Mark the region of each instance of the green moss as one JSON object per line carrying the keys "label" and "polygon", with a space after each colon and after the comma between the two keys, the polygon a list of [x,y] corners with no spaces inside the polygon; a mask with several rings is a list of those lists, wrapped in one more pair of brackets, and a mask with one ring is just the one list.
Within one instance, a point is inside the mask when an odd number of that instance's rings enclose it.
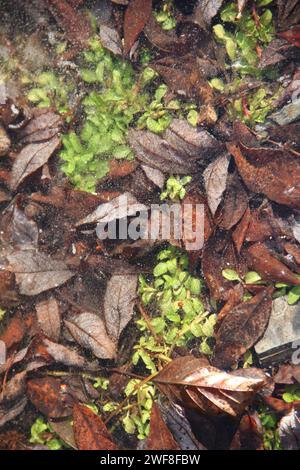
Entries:
{"label": "green moss", "polygon": [[161,193],[160,199],[162,200],[169,199],[173,201],[183,200],[186,194],[186,191],[184,187],[185,186],[192,180],[192,176],[185,176],[181,178],[179,177],[170,176],[167,181],[165,190]]}
{"label": "green moss", "polygon": [[50,424],[45,422],[42,417],[38,417],[32,425],[31,428],[31,436],[29,442],[33,444],[38,444],[46,446],[51,450],[59,450],[67,447],[63,441],[52,431]]}
{"label": "green moss", "polygon": [[202,283],[201,279],[191,276],[188,271],[188,257],[173,247],[160,251],[157,257],[158,261],[153,271],[153,278],[149,281],[141,276],[139,282],[139,293],[144,305],[148,307],[151,314],[151,331],[144,318],[137,321],[138,326],[142,333],[139,342],[134,348],[133,363],[137,364],[140,359],[153,374],[157,369],[157,361],[169,357],[174,347],[186,347],[197,344],[203,354],[211,354],[211,344],[216,316],[205,311],[201,298]]}
{"label": "green moss", "polygon": [[177,24],[176,18],[174,16],[174,8],[172,4],[172,1],[168,0],[163,0],[163,3],[159,11],[154,11],[154,16],[156,20],[160,25],[162,29],[167,31],[175,28]]}
{"label": "green moss", "polygon": [[[257,51],[259,47],[263,48],[272,41],[275,36],[275,32],[272,13],[270,9],[265,8],[266,2],[256,4],[258,9],[256,12],[247,7],[239,18],[237,3],[233,2],[225,6],[221,12],[221,19],[224,24],[218,24],[214,26],[214,32],[218,41],[224,44],[229,58],[231,62],[235,62],[234,67],[238,70],[241,75],[252,74],[256,75],[258,72],[257,67],[259,60],[259,56]],[[234,29],[232,32],[232,25]]]}
{"label": "green moss", "polygon": [[70,95],[74,89],[74,85],[69,81],[51,71],[41,72],[37,77],[28,77],[23,76],[23,84],[31,87],[27,94],[27,99],[38,107],[43,108],[51,107],[51,106],[55,107],[58,112],[63,115],[69,111],[69,101]]}

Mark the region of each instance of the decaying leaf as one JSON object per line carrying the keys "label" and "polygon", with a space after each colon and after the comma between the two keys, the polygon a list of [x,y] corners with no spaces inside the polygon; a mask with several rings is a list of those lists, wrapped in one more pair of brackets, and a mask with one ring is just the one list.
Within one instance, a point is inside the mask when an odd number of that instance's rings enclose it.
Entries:
{"label": "decaying leaf", "polygon": [[30,379],[27,383],[27,395],[29,399],[39,411],[48,417],[59,418],[70,416],[72,412],[72,407],[73,401],[72,397],[68,391],[68,387],[59,379],[52,377],[46,377],[42,378],[38,378]]}
{"label": "decaying leaf", "polygon": [[124,24],[124,55],[127,55],[140,34],[144,28],[147,22],[150,17],[152,10],[152,0],[131,0],[127,8],[125,13]]}
{"label": "decaying leaf", "polygon": [[104,300],[104,312],[106,328],[109,335],[117,342],[123,330],[132,318],[133,312],[133,308],[137,293],[137,287],[138,279],[136,275],[115,275],[110,278],[107,284]]}
{"label": "decaying leaf", "polygon": [[264,385],[264,380],[260,373],[256,378],[244,376],[244,371],[235,371],[235,373],[227,373],[207,364],[206,360],[195,358],[191,356],[181,357],[174,360],[158,373],[153,382],[158,383],[163,393],[172,394],[187,404],[186,398],[188,397],[196,407],[200,408],[202,412],[215,414],[222,413],[227,413],[234,416],[240,414],[250,401],[254,394]]}
{"label": "decaying leaf", "polygon": [[296,209],[300,207],[300,159],[287,151],[279,149],[259,148],[248,148],[244,146],[240,147],[234,144],[227,144],[228,149],[233,156],[239,172],[244,182],[251,191],[264,194],[270,199],[280,204],[283,204]]}
{"label": "decaying leaf", "polygon": [[228,367],[232,365],[248,350],[258,341],[263,334],[268,324],[272,308],[272,295],[273,288],[270,287],[263,290],[247,302],[242,303],[232,309],[224,318],[216,334],[216,341],[215,354],[213,363],[218,367]]}
{"label": "decaying leaf", "polygon": [[36,311],[39,324],[44,334],[50,339],[54,341],[58,341],[60,334],[60,324],[61,320],[60,315],[58,303],[56,299],[52,296],[47,299],[38,303],[36,306]]}
{"label": "decaying leaf", "polygon": [[73,417],[74,423],[73,425],[75,442],[79,450],[104,450],[108,451],[113,450],[117,450],[117,446],[114,443],[105,425],[99,416],[98,416],[85,405],[75,403],[73,409]]}
{"label": "decaying leaf", "polygon": [[8,256],[7,257],[9,263],[7,270],[14,273],[21,294],[29,296],[37,295],[42,292],[59,286],[74,276],[74,272],[70,271],[63,261],[56,260],[41,252],[31,251],[16,251]]}
{"label": "decaying leaf", "polygon": [[282,418],[279,424],[279,434],[282,446],[284,450],[300,450],[300,418],[299,407],[295,408],[286,416]]}
{"label": "decaying leaf", "polygon": [[43,166],[49,159],[55,150],[60,146],[60,140],[56,135],[49,140],[45,142],[39,143],[34,143],[26,145],[17,156],[14,163],[12,171],[11,181],[10,185],[12,190],[15,190],[24,180],[27,177]]}
{"label": "decaying leaf", "polygon": [[173,436],[166,425],[162,417],[158,406],[155,404],[152,408],[151,414],[150,425],[150,432],[148,437],[146,445],[147,450],[180,450],[180,448]]}
{"label": "decaying leaf", "polygon": [[175,119],[165,133],[163,138],[148,131],[130,130],[128,137],[129,142],[135,153],[138,160],[149,166],[160,170],[164,173],[175,174],[189,174],[197,172],[198,169],[197,160],[201,160],[207,157],[211,158],[219,152],[222,147],[213,136],[203,129],[197,130],[191,126],[185,121]]}
{"label": "decaying leaf", "polygon": [[212,162],[206,169],[203,174],[205,186],[209,207],[211,211],[212,215],[214,215],[221,201],[226,188],[226,184],[230,160],[230,156],[226,153],[227,154],[222,155]]}
{"label": "decaying leaf", "polygon": [[111,340],[107,333],[105,325],[101,318],[95,314],[87,312],[80,314],[69,320],[65,320],[65,324],[73,337],[80,345],[92,351],[95,356],[101,359],[113,359],[116,354],[116,343]]}
{"label": "decaying leaf", "polygon": [[39,110],[35,112],[34,118],[27,124],[27,126],[20,130],[18,134],[18,137],[23,144],[35,143],[38,142],[47,141],[52,138],[58,134],[61,128],[62,124],[62,118],[57,114],[51,111],[47,110]]}
{"label": "decaying leaf", "polygon": [[258,272],[264,279],[279,282],[287,283],[293,285],[300,285],[300,279],[285,265],[274,256],[273,256],[271,251],[262,243],[256,243],[247,249],[247,256],[249,267]]}

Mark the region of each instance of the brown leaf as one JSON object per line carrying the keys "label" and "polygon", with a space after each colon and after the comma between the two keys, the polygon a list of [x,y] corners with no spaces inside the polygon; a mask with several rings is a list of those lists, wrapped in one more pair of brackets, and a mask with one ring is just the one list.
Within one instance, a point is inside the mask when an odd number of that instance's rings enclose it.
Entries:
{"label": "brown leaf", "polygon": [[117,450],[117,447],[112,440],[110,435],[105,425],[99,416],[98,416],[92,411],[84,405],[75,403],[73,409],[73,417],[74,423],[73,425],[75,441],[79,450]]}
{"label": "brown leaf", "polygon": [[146,444],[146,450],[179,450],[181,449],[175,440],[173,436],[166,425],[162,417],[158,406],[155,403],[152,408],[151,414],[150,425],[150,432]]}
{"label": "brown leaf", "polygon": [[282,418],[279,424],[279,434],[281,443],[284,450],[300,450],[300,416],[299,407],[295,408],[288,415]]}
{"label": "brown leaf", "polygon": [[255,412],[244,414],[241,420],[230,447],[230,450],[263,450],[263,429],[257,413]]}
{"label": "brown leaf", "polygon": [[251,191],[264,194],[270,199],[280,204],[283,204],[296,209],[300,207],[300,159],[285,150],[264,148],[249,148],[242,145],[242,151],[239,146],[231,143],[226,146],[233,156],[239,172],[244,182]]}
{"label": "brown leaf", "polygon": [[59,379],[52,377],[45,377],[43,378],[38,378],[32,379],[27,382],[27,395],[29,399],[39,411],[48,417],[59,418],[70,416],[72,412],[73,399],[69,393],[68,388],[64,382]]}
{"label": "brown leaf", "polygon": [[244,242],[249,225],[251,217],[251,212],[249,207],[248,206],[242,218],[237,226],[232,233],[232,238],[235,244],[238,253],[240,253],[242,246]]}
{"label": "brown leaf", "polygon": [[50,10],[53,15],[61,28],[67,33],[67,38],[74,46],[81,48],[85,46],[92,33],[92,30],[90,22],[85,16],[84,14],[78,12],[65,0],[47,0],[46,5]]}
{"label": "brown leaf", "polygon": [[271,295],[274,288],[268,287],[246,302],[240,304],[234,308],[226,315],[219,328],[216,335],[216,343],[214,359],[213,363],[218,367],[228,367],[235,363],[240,357],[256,343],[263,334],[268,324],[272,308],[272,299]]}
{"label": "brown leaf", "polygon": [[191,174],[197,172],[198,168],[196,161],[208,157],[212,157],[218,153],[222,147],[215,138],[204,129],[198,130],[189,125],[186,121],[175,119],[163,135],[163,137],[148,131],[134,130],[130,130],[128,136],[128,140],[136,155],[136,158],[146,165],[160,170],[164,173],[175,174]]}
{"label": "brown leaf", "polygon": [[151,67],[162,76],[170,89],[182,96],[189,98],[199,98],[203,104],[210,104],[213,99],[213,91],[209,84],[203,77],[197,62],[193,56],[188,55],[180,58],[170,57],[163,58],[151,63]]}
{"label": "brown leaf", "polygon": [[115,275],[110,278],[107,284],[104,300],[104,312],[106,329],[110,337],[117,342],[123,330],[132,318],[134,304],[137,294],[137,285],[138,279],[136,275]]}
{"label": "brown leaf", "polygon": [[58,303],[56,299],[52,296],[47,299],[36,304],[36,310],[37,314],[38,322],[44,334],[50,339],[54,341],[58,341],[60,334],[61,325],[60,324],[60,313]]}
{"label": "brown leaf", "polygon": [[176,358],[160,371],[153,381],[159,385],[163,393],[174,392],[176,397],[181,396],[183,400],[186,394],[196,406],[200,408],[204,412],[211,412],[216,415],[221,411],[234,416],[238,415],[247,405],[257,390],[263,386],[264,382],[260,373],[257,377],[246,377],[238,371],[234,373],[227,373],[207,364],[206,360],[195,358],[190,356]]}
{"label": "brown leaf", "polygon": [[237,254],[235,247],[231,239],[229,234],[219,231],[212,236],[204,246],[202,258],[202,270],[205,280],[210,291],[210,296],[216,300],[227,300],[230,289],[234,287],[234,284],[223,277],[222,272],[225,269],[231,269],[235,270],[241,274],[243,274],[245,270],[244,264]]}
{"label": "brown leaf", "polygon": [[222,5],[223,1],[224,0],[198,0],[197,3],[193,17],[194,21],[202,26],[210,26],[212,20],[217,14]]}
{"label": "brown leaf", "polygon": [[65,320],[65,324],[73,337],[81,346],[92,351],[95,356],[101,359],[113,359],[116,354],[116,343],[111,340],[108,335],[103,320],[95,314],[86,312],[80,314],[69,320]]}
{"label": "brown leaf", "polygon": [[217,211],[215,219],[220,228],[227,230],[229,230],[237,224],[244,214],[248,206],[248,197],[244,187],[236,171],[228,175],[227,179],[226,190],[224,195],[224,199],[223,203],[219,207]]}
{"label": "brown leaf", "polygon": [[33,119],[29,122],[25,128],[21,129],[18,133],[18,137],[24,145],[26,144],[38,142],[47,141],[58,134],[62,125],[62,117],[52,111],[46,110],[37,110]]}
{"label": "brown leaf", "polygon": [[140,34],[143,30],[146,24],[150,17],[152,10],[152,0],[131,0],[127,8],[125,13],[124,24],[124,55],[127,55]]}
{"label": "brown leaf", "polygon": [[144,33],[147,39],[157,48],[165,52],[174,53],[181,55],[187,53],[188,49],[185,38],[178,38],[174,30],[164,31],[156,20],[153,15],[151,15],[144,29]]}
{"label": "brown leaf", "polygon": [[295,285],[300,285],[300,281],[292,271],[274,256],[273,256],[271,251],[262,243],[256,243],[247,249],[246,253],[248,262],[250,267],[255,271],[256,271],[266,280],[277,282],[281,282],[290,284]]}
{"label": "brown leaf", "polygon": [[0,427],[4,425],[8,422],[14,419],[20,415],[24,410],[26,406],[27,402],[27,399],[28,398],[24,397],[9,407],[6,405],[2,407],[1,405],[0,408]]}
{"label": "brown leaf", "polygon": [[295,379],[299,384],[300,382],[300,365],[285,364],[281,364],[278,371],[277,372],[274,377],[274,379],[275,383],[284,384],[291,384],[295,383]]}
{"label": "brown leaf", "polygon": [[71,349],[61,344],[56,343],[46,338],[43,341],[43,346],[45,346],[47,353],[53,358],[55,362],[61,363],[70,367],[86,368],[87,364],[85,358],[78,353],[73,349]]}
{"label": "brown leaf", "polygon": [[228,173],[228,169],[230,161],[230,156],[226,153],[219,157],[209,165],[203,173],[205,188],[207,196],[209,207],[213,216],[215,215],[217,209],[221,202],[224,193],[226,189],[226,185]]}
{"label": "brown leaf", "polygon": [[11,183],[10,184],[12,190],[15,190],[24,180],[27,177],[43,166],[49,159],[55,150],[59,147],[60,143],[60,139],[56,136],[45,142],[39,143],[34,143],[26,145],[17,156],[12,169]]}
{"label": "brown leaf", "polygon": [[73,277],[75,273],[69,270],[63,261],[56,260],[41,252],[31,251],[16,251],[12,254],[7,256],[9,264],[7,270],[14,273],[21,294],[31,296],[36,295],[44,291],[57,287]]}
{"label": "brown leaf", "polygon": [[0,340],[5,343],[7,349],[11,348],[13,346],[21,342],[25,335],[26,329],[25,325],[20,315],[14,315],[10,320],[6,328],[2,334],[1,333]]}

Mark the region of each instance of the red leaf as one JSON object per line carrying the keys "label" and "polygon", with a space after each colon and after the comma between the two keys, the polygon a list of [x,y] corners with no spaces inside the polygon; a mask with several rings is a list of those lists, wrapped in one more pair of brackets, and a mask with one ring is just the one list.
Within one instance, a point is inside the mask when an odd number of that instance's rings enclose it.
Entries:
{"label": "red leaf", "polygon": [[143,30],[150,17],[152,10],[152,0],[131,0],[127,8],[125,13],[124,24],[124,55],[127,55],[140,34]]}
{"label": "red leaf", "polygon": [[79,450],[117,450],[117,446],[112,442],[111,437],[105,425],[100,418],[92,411],[84,405],[75,403],[73,408],[74,430],[74,435],[76,444]]}

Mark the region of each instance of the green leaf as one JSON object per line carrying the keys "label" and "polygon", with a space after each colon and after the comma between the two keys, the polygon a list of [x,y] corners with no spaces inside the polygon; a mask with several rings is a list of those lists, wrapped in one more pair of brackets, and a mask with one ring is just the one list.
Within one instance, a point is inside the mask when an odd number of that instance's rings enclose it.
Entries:
{"label": "green leaf", "polygon": [[225,46],[227,53],[231,60],[235,60],[237,51],[237,49],[235,41],[231,38],[227,38],[225,44]]}
{"label": "green leaf", "polygon": [[217,38],[221,40],[225,40],[226,36],[226,32],[224,28],[221,24],[218,24],[213,27],[213,29],[214,33]]}
{"label": "green leaf", "polygon": [[222,270],[222,276],[226,279],[230,281],[241,281],[241,279],[239,275],[235,270],[229,269],[226,269]]}
{"label": "green leaf", "polygon": [[153,271],[153,275],[156,277],[160,276],[164,274],[168,271],[168,264],[166,263],[161,262],[156,265]]}
{"label": "green leaf", "polygon": [[211,82],[209,82],[212,87],[213,88],[219,91],[223,92],[225,88],[225,84],[224,84],[223,80],[222,80],[218,78],[214,78],[209,81]]}
{"label": "green leaf", "polygon": [[257,272],[253,271],[248,271],[250,272],[247,272],[244,278],[245,283],[248,284],[254,284],[258,282],[262,279],[261,277]]}
{"label": "green leaf", "polygon": [[300,287],[298,286],[294,287],[289,291],[287,298],[287,303],[290,305],[292,305],[298,302],[300,298]]}
{"label": "green leaf", "polygon": [[198,122],[199,116],[198,112],[195,110],[190,110],[187,116],[187,120],[192,126],[196,127]]}

